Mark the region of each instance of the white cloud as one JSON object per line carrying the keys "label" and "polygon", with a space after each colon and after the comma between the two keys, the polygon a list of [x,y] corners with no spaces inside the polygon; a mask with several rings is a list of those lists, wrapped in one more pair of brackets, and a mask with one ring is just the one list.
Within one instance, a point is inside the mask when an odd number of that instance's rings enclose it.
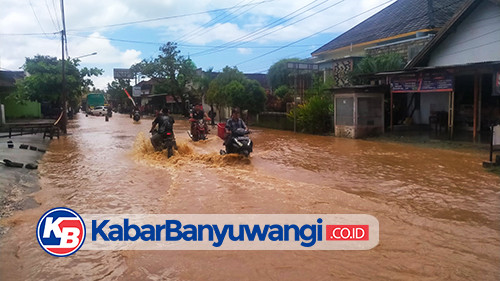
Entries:
{"label": "white cloud", "polygon": [[92,34],[87,38],[81,37],[74,37],[68,42],[70,55],[76,57],[92,53],[97,51],[97,55],[80,59],[86,63],[92,63],[104,65],[107,64],[112,64],[118,67],[128,67],[131,65],[140,61],[141,52],[137,50],[128,49],[124,51],[120,51],[120,49],[113,45],[110,40],[96,32]]}
{"label": "white cloud", "polygon": [[70,54],[74,54],[73,57],[89,54],[96,52],[97,54],[80,59],[82,66],[100,68],[104,70],[104,75],[96,78],[92,76],[92,79],[96,88],[105,89],[107,84],[113,81],[113,68],[127,68],[136,63],[140,62],[142,53],[140,51],[133,49],[128,49],[124,51],[120,51],[117,47],[113,46],[110,40],[96,32],[88,38],[77,37],[68,43],[71,47],[69,50]]}
{"label": "white cloud", "polygon": [[[257,3],[263,0],[236,2],[228,0],[185,0],[181,2],[177,0],[144,0],[139,3],[134,0],[88,0],[84,1],[65,1],[65,8],[69,55],[75,57],[94,52],[98,55],[82,58],[82,65],[103,68],[109,80],[113,67],[128,67],[142,59],[157,56],[151,50],[151,46],[125,44],[108,38],[156,42],[164,42],[182,39],[179,44],[218,45],[235,41],[247,41],[251,44],[283,45],[303,38],[331,26],[326,32],[333,36],[350,28],[380,9],[374,10],[356,19],[346,20],[351,17],[387,1],[385,0],[357,0],[343,1],[333,7],[327,8],[339,1],[328,1],[309,11],[301,10],[294,19],[282,23],[283,17],[310,3],[308,8],[322,2],[295,0],[278,0],[270,1],[253,6],[240,7],[229,10],[219,10],[237,5]],[[15,70],[22,66],[26,57],[32,57],[37,54],[48,55],[60,57],[61,49],[59,36],[50,34],[59,31],[61,23],[59,1],[33,1],[3,0],[0,14],[0,67]],[[247,57],[251,53],[258,53],[257,49],[250,50],[248,45],[241,45],[236,52],[230,49],[230,53]],[[43,29],[48,35],[35,36],[8,36],[4,34],[41,33]],[[115,25],[126,22],[141,21],[147,19],[158,19],[168,17],[173,18],[138,23],[131,25]],[[213,12],[181,17],[179,15],[198,13],[209,10],[218,10]],[[287,27],[286,26],[314,13],[311,17]],[[208,61],[204,68],[215,64]],[[142,34],[133,33],[140,28]],[[273,30],[276,31],[266,36],[262,36]],[[319,42],[314,44],[322,45],[328,42]],[[263,33],[261,28],[267,28]],[[246,35],[258,32],[252,36]],[[283,52],[290,53],[290,49]],[[268,25],[274,22],[273,26]]]}
{"label": "white cloud", "polygon": [[112,71],[110,76],[108,72],[107,74],[97,77],[92,77],[91,79],[93,82],[95,88],[105,90],[107,89],[107,84],[112,82],[114,80],[113,78]]}
{"label": "white cloud", "polygon": [[239,48],[237,49],[240,54],[246,55],[254,53],[252,51],[252,49],[248,48],[247,48]]}

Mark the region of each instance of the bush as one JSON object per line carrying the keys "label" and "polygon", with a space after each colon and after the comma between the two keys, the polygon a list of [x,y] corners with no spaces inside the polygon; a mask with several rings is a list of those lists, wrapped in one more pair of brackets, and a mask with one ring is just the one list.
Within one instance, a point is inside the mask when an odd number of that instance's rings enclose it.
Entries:
{"label": "bush", "polygon": [[326,133],[331,129],[332,122],[331,118],[333,111],[332,109],[333,107],[331,102],[328,98],[320,96],[313,96],[304,104],[298,105],[297,109],[293,110],[288,114],[288,118],[292,120],[294,119],[294,111],[296,110],[297,114],[297,126],[300,130],[304,132],[317,134]]}

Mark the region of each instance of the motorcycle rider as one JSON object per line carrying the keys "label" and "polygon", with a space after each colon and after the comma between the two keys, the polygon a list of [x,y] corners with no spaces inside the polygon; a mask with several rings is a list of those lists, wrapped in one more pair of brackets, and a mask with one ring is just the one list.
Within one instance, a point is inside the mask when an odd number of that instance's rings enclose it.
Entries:
{"label": "motorcycle rider", "polygon": [[[160,112],[158,116],[156,117],[152,123],[152,127],[151,128],[150,133],[152,133],[151,142],[156,151],[161,151],[162,149],[161,145],[163,137],[168,133],[171,133],[173,136],[173,125],[175,121],[173,117],[169,116],[169,111],[165,106]],[[158,131],[157,133],[153,133],[155,128],[158,124]]]}
{"label": "motorcycle rider", "polygon": [[244,131],[248,131],[248,128],[245,123],[240,117],[240,113],[238,108],[234,108],[231,113],[231,118],[227,120],[225,128],[226,133],[226,137],[225,144],[226,144],[233,131],[234,131],[239,128],[242,128],[246,130]]}
{"label": "motorcycle rider", "polygon": [[[205,111],[204,113],[204,111],[201,103],[197,103],[194,108],[190,114],[190,117],[196,120],[196,121],[204,119],[206,120],[210,120],[210,119]],[[196,129],[195,122],[191,122],[191,135],[194,136],[197,134]],[[208,126],[206,122],[204,122],[205,132],[209,133],[208,132]]]}
{"label": "motorcycle rider", "polygon": [[134,119],[134,121],[139,121],[141,117],[141,113],[138,107],[136,106],[134,106],[131,111],[130,116],[130,117]]}

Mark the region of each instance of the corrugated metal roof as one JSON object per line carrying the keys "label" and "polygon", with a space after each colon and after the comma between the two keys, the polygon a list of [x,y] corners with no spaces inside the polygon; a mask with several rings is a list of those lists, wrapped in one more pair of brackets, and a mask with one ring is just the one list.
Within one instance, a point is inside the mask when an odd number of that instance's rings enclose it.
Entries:
{"label": "corrugated metal roof", "polygon": [[[317,55],[324,52],[330,51],[349,46],[378,40],[427,29],[438,28],[444,26],[463,5],[467,0],[399,0],[371,17],[324,45],[312,53],[312,55]],[[432,2],[433,10],[429,9],[428,2]],[[430,11],[434,12],[432,17]]]}

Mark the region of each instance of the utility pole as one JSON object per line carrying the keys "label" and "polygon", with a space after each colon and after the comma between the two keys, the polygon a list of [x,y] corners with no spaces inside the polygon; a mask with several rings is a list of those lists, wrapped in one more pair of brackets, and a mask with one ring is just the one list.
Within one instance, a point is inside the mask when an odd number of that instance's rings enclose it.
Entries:
{"label": "utility pole", "polygon": [[298,92],[297,87],[297,79],[298,73],[297,75],[298,70],[296,68],[294,71],[294,103],[293,101],[294,107],[294,133],[296,133],[297,129],[297,96]]}
{"label": "utility pole", "polygon": [[61,0],[61,15],[62,19],[63,29],[61,32],[62,59],[62,95],[61,99],[62,105],[62,116],[61,123],[60,127],[63,134],[67,134],[67,97],[66,86],[65,63],[65,45],[66,29],[65,24],[64,5],[63,0]]}

